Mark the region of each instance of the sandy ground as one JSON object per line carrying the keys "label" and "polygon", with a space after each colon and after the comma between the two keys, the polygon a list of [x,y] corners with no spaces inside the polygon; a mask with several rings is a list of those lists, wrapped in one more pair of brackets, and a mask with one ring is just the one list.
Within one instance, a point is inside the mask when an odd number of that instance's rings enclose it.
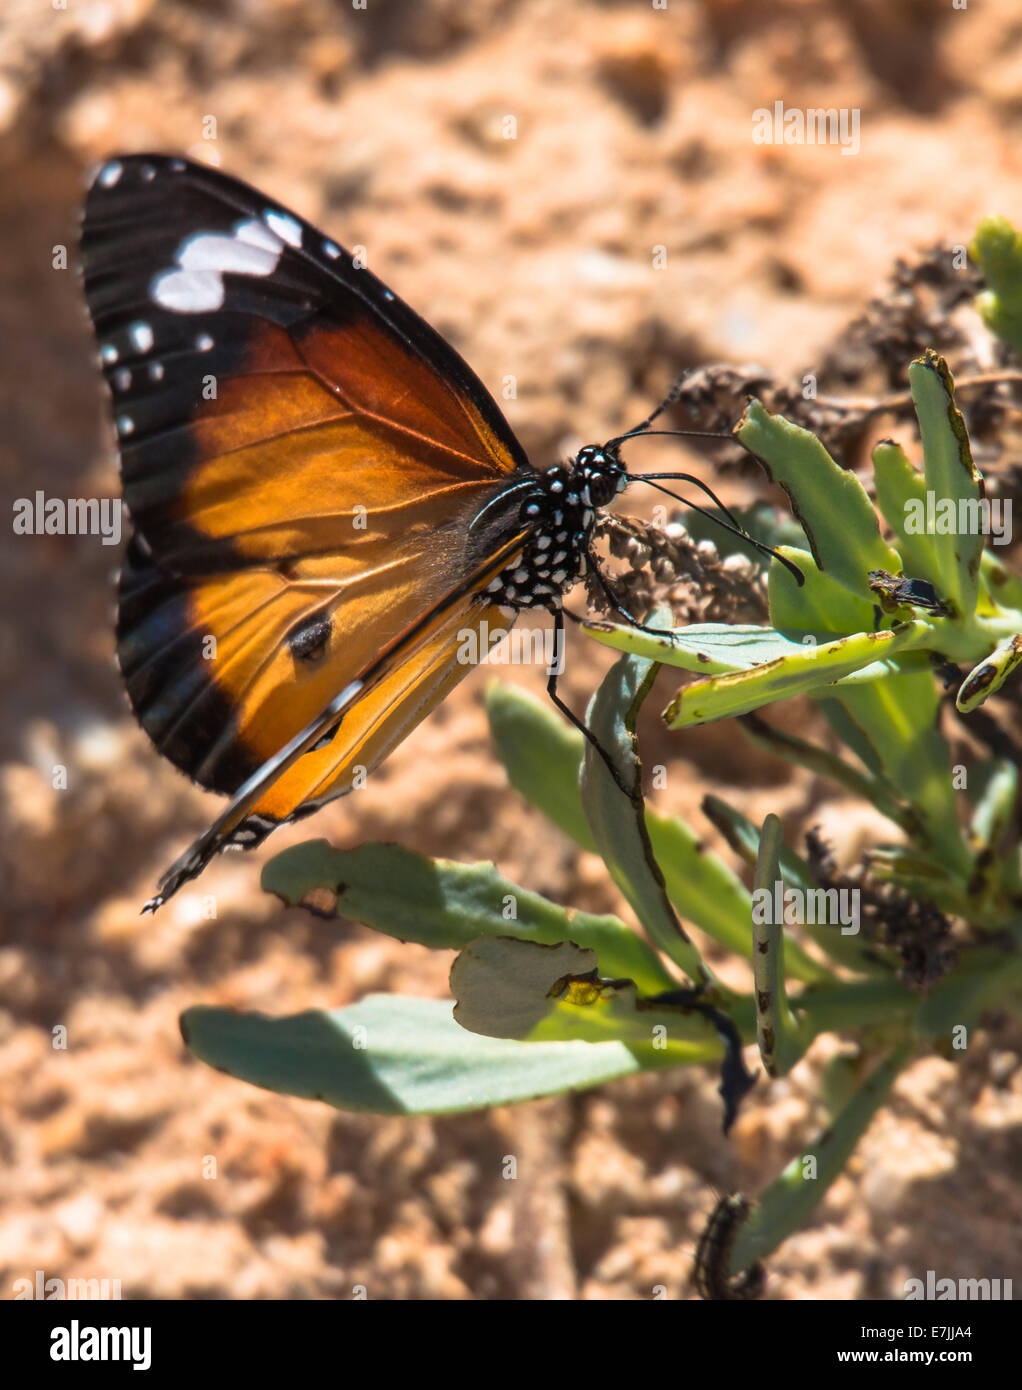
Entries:
{"label": "sandy ground", "polygon": [[[506,413],[538,466],[640,419],[681,366],[707,361],[758,362],[796,382],[884,281],[894,260],[938,241],[962,245],[988,210],[1022,221],[1022,29],[1010,0],[960,10],[887,0],[597,4],[577,0],[385,1],[358,12],[320,0],[224,0],[215,6],[116,0],[54,8],[37,0],[8,0],[0,24],[0,461],[5,495],[114,496],[118,485],[111,433],[73,272],[53,269],[53,247],[73,245],[83,169],[115,149],[169,149],[215,160],[368,253],[369,264],[459,347],[492,389],[517,379]],[[455,859],[494,859],[508,877],[566,904],[628,915],[596,859],[578,853],[511,792],[489,746],[480,698],[488,673],[476,672],[361,791],[252,855],[217,862],[204,880],[221,905],[218,921],[201,920],[186,892],[153,920],[136,915],[155,878],[219,805],[156,758],[129,716],[112,660],[110,577],[119,557],[95,538],[7,537],[2,546],[0,789],[0,1298],[23,1276],[118,1278],[126,1298],[346,1297],[467,1299],[692,1297],[691,1254],[716,1189],[760,1189],[819,1127],[818,1073],[838,1042],[823,1039],[787,1081],[759,1085],[726,1142],[710,1072],[647,1076],[588,1093],[453,1119],[369,1119],[263,1093],[201,1067],[183,1051],[175,1018],[195,1001],[280,1012],[343,1004],[373,989],[444,996],[449,957],[289,911],[258,893],[258,865],[270,851],[315,834],[345,846],[382,838]],[[959,1061],[917,1061],[806,1229],[771,1259],[767,1298],[895,1299],[909,1276],[1022,1278],[1022,1079],[1019,1023],[996,1016]],[[646,759],[670,765],[657,807],[684,815],[715,844],[698,803],[714,790],[757,817],[779,809],[790,834],[822,821],[846,857],[867,843],[874,826],[823,783],[749,751],[726,726],[671,738],[650,722],[643,734]],[[775,102],[861,111],[860,150],[755,145],[751,112]],[[565,691],[580,707],[607,661],[578,636]],[[50,787],[55,762],[69,767],[67,791]],[[518,1180],[501,1177],[505,1154],[518,1157]],[[538,690],[532,671],[499,672]]]}

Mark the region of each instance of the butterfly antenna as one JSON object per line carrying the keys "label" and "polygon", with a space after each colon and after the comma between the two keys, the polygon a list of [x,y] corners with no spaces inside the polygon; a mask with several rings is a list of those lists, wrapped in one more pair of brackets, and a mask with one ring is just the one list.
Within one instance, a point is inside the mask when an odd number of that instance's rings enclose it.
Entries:
{"label": "butterfly antenna", "polygon": [[[792,576],[799,587],[804,586],[805,578],[803,572],[776,549],[750,535],[704,482],[694,476],[681,473],[655,474],[632,474],[632,481],[644,482],[660,492],[714,522],[723,529],[741,538],[759,552],[777,560]],[[687,481],[700,488],[729,519],[728,521],[700,506],[679,496],[663,486],[659,479]]]}
{"label": "butterfly antenna", "polygon": [[[748,452],[753,453],[730,431],[711,431],[691,429],[663,430],[652,430],[645,428],[634,431],[630,431],[607,442],[603,448],[613,449],[629,439],[640,436],[645,437],[690,437],[723,440],[738,444]],[[752,454],[759,462],[758,455]]]}
{"label": "butterfly antenna", "polygon": [[606,447],[611,447],[632,436],[638,434],[645,433],[649,427],[659,416],[679,399],[685,382],[695,369],[687,368],[681,372],[672,384],[666,396],[654,410],[642,423],[618,438],[609,442]]}
{"label": "butterfly antenna", "polygon": [[649,428],[668,408],[679,400],[687,380],[698,369],[690,367],[683,370],[674,381],[667,394],[656,408],[637,426],[607,442],[604,447],[612,450],[629,438],[646,434],[687,437],[697,437],[729,440],[737,443],[754,457],[759,458],[730,431],[681,430],[654,431]]}

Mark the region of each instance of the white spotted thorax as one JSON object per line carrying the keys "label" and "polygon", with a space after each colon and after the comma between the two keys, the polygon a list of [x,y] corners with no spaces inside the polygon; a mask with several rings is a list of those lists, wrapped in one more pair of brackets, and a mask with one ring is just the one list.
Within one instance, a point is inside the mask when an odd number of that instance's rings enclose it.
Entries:
{"label": "white spotted thorax", "polygon": [[530,529],[519,560],[496,577],[486,590],[497,604],[512,610],[559,607],[563,593],[587,573],[587,557],[598,510],[606,505],[628,485],[628,475],[614,448],[587,445],[566,465],[559,465],[536,477],[535,486],[525,491],[520,511],[521,523]]}

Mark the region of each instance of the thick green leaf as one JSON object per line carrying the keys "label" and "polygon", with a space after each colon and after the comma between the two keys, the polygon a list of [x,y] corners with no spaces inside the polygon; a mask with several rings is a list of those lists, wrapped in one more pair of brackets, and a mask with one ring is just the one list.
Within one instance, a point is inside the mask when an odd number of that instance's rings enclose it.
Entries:
{"label": "thick green leaf", "polygon": [[485,699],[491,734],[512,786],[582,848],[595,852],[595,845],[579,796],[578,784],[584,739],[553,708],[549,700],[542,702],[517,687],[494,681],[487,687]]}
{"label": "thick green leaf", "polygon": [[597,1043],[617,1038],[631,1046],[644,1066],[656,1066],[706,1060],[721,1055],[721,1042],[704,1018],[640,1000],[632,980],[608,980],[597,975],[596,954],[564,941],[552,947],[506,937],[480,939],[469,944],[457,957],[450,973],[451,991],[457,1001],[453,1016],[462,1027],[481,1035],[532,1041],[561,1041],[578,1039]]}
{"label": "thick green leaf", "polygon": [[312,1011],[279,1019],[200,1005],[183,1013],[180,1026],[189,1051],[206,1064],[262,1088],[300,1098],[320,1100],[338,1109],[392,1115],[451,1113],[528,1100],[574,1088],[590,1087],[638,1071],[641,1065],[631,1050],[620,1041],[524,1043],[479,1037],[466,1031],[453,1020],[450,1002],[376,994],[337,1011]]}
{"label": "thick green leaf", "polygon": [[912,810],[924,835],[949,870],[963,876],[971,871],[972,860],[958,824],[947,746],[936,727],[940,698],[932,675],[925,673],[900,676],[859,688],[839,688],[840,701],[872,751],[872,761]]}
{"label": "thick green leaf", "polygon": [[964,713],[970,713],[1001,688],[1005,682],[1022,663],[1022,633],[1017,633],[1000,645],[968,674],[959,689],[956,699],[957,708]]}
{"label": "thick green leaf", "polygon": [[[721,944],[747,957],[751,947],[751,900],[743,884],[719,857],[704,849],[698,836],[681,820],[646,811],[646,824],[655,859],[661,868],[669,898],[679,912]],[[548,705],[515,688],[502,687],[500,701],[491,699],[491,724],[499,725],[498,743],[509,764],[509,775],[515,775],[510,761],[518,747],[534,751],[536,775],[519,788],[583,848],[595,852],[595,844],[584,813],[577,778],[571,788],[574,808],[561,783],[572,756],[581,764],[584,739]],[[788,963],[793,977],[807,981],[819,978],[819,967],[807,957],[801,960],[796,953]],[[650,987],[633,967],[621,968],[602,957],[601,971],[632,976],[644,992]],[[549,785],[539,773],[545,758],[553,770]],[[518,731],[514,740],[506,732],[511,725]],[[562,757],[562,749],[569,749],[569,757]]]}
{"label": "thick green leaf", "polygon": [[929,632],[926,623],[913,622],[877,632],[863,632],[817,645],[799,645],[792,655],[780,657],[757,668],[696,682],[680,690],[663,714],[668,728],[679,729],[750,712],[774,701],[814,692],[867,665],[918,643]]}
{"label": "thick green leaf", "polygon": [[897,548],[903,562],[903,571],[907,576],[928,580],[941,594],[943,583],[935,536],[917,528],[916,519],[921,513],[925,520],[927,483],[923,473],[913,465],[900,445],[890,440],[878,442],[872,454],[878,506],[895,535]]}
{"label": "thick green leaf", "polygon": [[582,801],[598,852],[654,944],[683,970],[694,983],[710,981],[711,976],[677,918],[666,893],[663,876],[652,850],[645,819],[640,769],[636,748],[635,725],[640,707],[655,678],[658,666],[652,662],[625,656],[611,668],[591,702],[587,715],[588,727],[612,761],[623,786],[630,790],[626,796],[590,743],[586,744],[580,782]]}
{"label": "thick green leaf", "polygon": [[988,328],[1018,351],[1022,351],[1022,239],[1008,220],[999,216],[988,216],[981,222],[968,252],[978,264],[986,283],[986,289],[977,296],[976,306]]}
{"label": "thick green leaf", "polygon": [[644,632],[622,624],[601,621],[585,623],[585,630],[603,645],[666,665],[709,676],[750,670],[781,658],[803,658],[808,650],[833,642],[833,633],[824,631],[787,633],[769,627],[745,625],[695,624],[660,635]]}
{"label": "thick green leaf", "polygon": [[815,435],[777,415],[771,415],[758,400],[750,403],[734,434],[762,461],[772,479],[783,488],[805,533],[817,566],[856,596],[863,594],[870,569],[898,570],[898,556],[882,539],[873,505],[854,473],[839,468]]}
{"label": "thick green leaf", "polygon": [[899,1048],[879,1065],[824,1132],[819,1135],[808,1150],[788,1164],[777,1180],[761,1193],[752,1216],[739,1230],[731,1252],[730,1270],[738,1274],[772,1251],[790,1235],[801,1229],[830,1186],[841,1173],[898,1075],[912,1057],[910,1048]]}
{"label": "thick green leaf", "polygon": [[[772,1077],[786,1075],[801,1058],[811,1040],[811,1028],[805,1029],[805,1037],[800,1037],[800,1028],[787,1002],[785,975],[785,940],[782,921],[770,907],[765,911],[753,911],[753,924],[755,948],[753,955],[758,1047],[767,1074]],[[781,823],[776,815],[770,813],[763,822],[754,878],[754,903],[766,900],[772,905],[776,898],[775,887],[780,881],[779,853],[783,842]]]}
{"label": "thick green leaf", "polygon": [[263,867],[262,886],[290,905],[308,907],[320,914],[354,919],[403,941],[412,941],[434,948],[460,949],[479,936],[516,936],[548,944],[569,940],[596,951],[603,974],[629,976],[645,991],[657,992],[677,983],[648,945],[615,916],[597,916],[561,907],[503,878],[491,863],[470,865],[430,858],[395,845],[370,843],[352,850],[336,850],[324,839],[296,845],[276,856]]}
{"label": "thick green leaf", "polygon": [[984,539],[979,527],[980,475],[975,467],[963,418],[954,403],[953,386],[946,362],[936,353],[929,351],[910,365],[908,375],[922,440],[926,489],[933,495],[935,508],[952,507],[955,530],[944,534],[938,519],[933,538],[939,582],[937,588],[956,618],[970,618],[976,607],[980,558]]}
{"label": "thick green leaf", "polygon": [[797,639],[805,634],[847,634],[872,630],[876,625],[874,604],[868,593],[867,578],[863,577],[860,593],[854,594],[820,569],[809,552],[784,546],[781,552],[802,570],[806,582],[800,587],[785,567],[779,564],[772,565],[767,579],[771,620],[775,627]]}

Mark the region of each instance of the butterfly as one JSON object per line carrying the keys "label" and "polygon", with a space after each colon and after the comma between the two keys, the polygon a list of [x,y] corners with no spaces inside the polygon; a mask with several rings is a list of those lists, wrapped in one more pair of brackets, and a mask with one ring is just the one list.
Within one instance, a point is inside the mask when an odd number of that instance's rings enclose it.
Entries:
{"label": "butterfly", "polygon": [[[637,429],[542,472],[533,467],[487,389],[448,343],[340,245],[259,191],[211,167],[164,154],[112,157],[97,170],[86,195],[81,238],[82,283],[111,397],[131,533],[118,583],[117,656],[133,712],[158,750],[202,786],[231,797],[226,809],[165,873],[143,911],[155,910],[225,847],[258,845],[275,827],[307,815],[360,783],[469,671],[458,634],[509,626],[524,609],[546,609],[563,636],[563,594],[591,568],[612,606],[625,615],[592,555],[596,518],[630,481],[618,451],[625,440],[648,429],[670,398]],[[557,706],[591,737],[559,698],[553,672],[547,686]]]}

